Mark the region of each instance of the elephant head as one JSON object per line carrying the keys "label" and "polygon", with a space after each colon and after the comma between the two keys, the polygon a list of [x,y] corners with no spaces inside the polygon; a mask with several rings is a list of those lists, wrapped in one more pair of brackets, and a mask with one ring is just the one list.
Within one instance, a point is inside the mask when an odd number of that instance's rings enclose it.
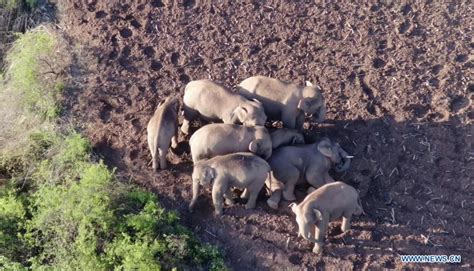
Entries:
{"label": "elephant head", "polygon": [[312,208],[304,208],[305,206],[298,205],[295,203],[291,203],[289,206],[295,215],[299,230],[298,236],[302,236],[303,238],[312,242],[317,242],[316,237],[317,236],[313,236],[312,230],[313,226],[318,224],[319,221],[323,220],[322,214],[319,210]]}
{"label": "elephant head", "polygon": [[320,88],[307,81],[306,83],[306,87],[303,88],[303,98],[299,102],[297,108],[301,110],[308,115],[312,115],[317,114],[316,121],[321,122],[325,119],[326,109],[324,96],[323,96]]}
{"label": "elephant head", "polygon": [[329,139],[325,138],[319,143],[317,147],[319,152],[331,160],[335,167],[336,172],[342,172],[347,170],[350,166],[350,159],[354,157],[349,155],[346,151],[342,149],[338,143],[332,143]]}
{"label": "elephant head", "polygon": [[256,139],[252,141],[251,141],[249,145],[249,151],[262,157],[266,160],[270,158],[272,153],[272,142],[269,140],[260,139]]}
{"label": "elephant head", "polygon": [[233,110],[231,118],[233,123],[241,123],[246,126],[250,127],[257,126],[262,126],[266,123],[267,117],[264,111],[263,105],[256,99],[252,99],[245,102],[240,105]]}
{"label": "elephant head", "polygon": [[192,176],[193,182],[198,183],[201,185],[206,186],[212,183],[216,176],[216,172],[215,169],[209,166],[203,165],[195,165],[193,171]]}

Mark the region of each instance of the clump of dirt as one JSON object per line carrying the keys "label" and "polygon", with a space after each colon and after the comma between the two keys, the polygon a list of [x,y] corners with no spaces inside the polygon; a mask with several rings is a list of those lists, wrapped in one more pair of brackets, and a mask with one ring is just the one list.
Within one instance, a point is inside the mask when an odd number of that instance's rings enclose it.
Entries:
{"label": "clump of dirt", "polygon": [[[473,78],[469,71],[473,64],[472,20],[467,3],[437,1],[400,4],[395,1],[383,1],[376,4],[322,3],[270,1],[266,4],[256,1],[203,4],[199,1],[70,1],[65,3],[62,27],[96,58],[81,75],[83,87],[68,98],[71,115],[86,124],[85,131],[97,150],[125,181],[131,179],[157,193],[168,208],[178,209],[185,221],[203,240],[221,246],[231,267],[242,270],[339,268],[344,269],[411,267],[400,262],[399,254],[458,254],[462,256],[462,266],[474,266],[474,219],[472,147],[472,122]],[[296,222],[285,201],[277,212],[268,208],[263,194],[255,210],[244,210],[241,205],[227,208],[223,217],[214,217],[209,191],[200,198],[195,214],[188,213],[187,206],[191,197],[191,164],[185,141],[170,158],[175,165],[169,170],[152,173],[146,141],[146,124],[160,100],[169,95],[182,95],[185,84],[191,80],[209,78],[233,87],[247,77],[260,74],[294,82],[313,81],[322,87],[327,102],[328,118],[324,125],[307,124],[306,140],[313,142],[324,135],[334,138],[355,158],[349,173],[333,176],[358,188],[367,214],[352,221],[352,231],[344,235],[339,231],[340,222],[331,223],[323,253],[320,257],[311,252],[312,244],[297,237]],[[297,193],[298,201],[302,200],[305,191],[302,187]]]}

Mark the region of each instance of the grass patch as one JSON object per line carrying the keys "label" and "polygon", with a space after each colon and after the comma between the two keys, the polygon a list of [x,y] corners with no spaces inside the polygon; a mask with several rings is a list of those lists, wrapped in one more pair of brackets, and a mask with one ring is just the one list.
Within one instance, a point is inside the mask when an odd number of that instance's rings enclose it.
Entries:
{"label": "grass patch", "polygon": [[30,10],[35,8],[37,6],[38,2],[37,0],[0,0],[0,7],[2,7],[6,9],[7,10],[11,11],[15,9],[20,9],[24,6],[30,9]]}
{"label": "grass patch", "polygon": [[0,0],[0,7],[2,7],[8,10],[12,10],[18,7],[19,3],[19,1],[17,0]]}
{"label": "grass patch", "polygon": [[62,38],[47,26],[41,26],[36,29],[24,34],[20,34],[6,56],[7,65],[0,90],[0,154],[11,152],[18,153],[27,142],[30,135],[37,132],[51,132],[54,128],[54,120],[59,116],[61,109],[57,101],[64,89],[67,79],[63,76],[59,76],[68,68],[70,61],[70,56],[66,52]]}
{"label": "grass patch", "polygon": [[58,41],[56,37],[49,32],[47,28],[41,28],[37,30],[29,32],[20,35],[7,55],[6,60],[9,64],[7,73],[9,77],[9,87],[22,93],[24,102],[30,111],[48,118],[53,118],[58,117],[59,109],[56,104],[57,92],[51,83],[43,82],[42,75],[51,71],[45,68],[50,65],[48,62],[49,57],[53,54]]}
{"label": "grass patch", "polygon": [[95,161],[91,153],[91,144],[74,130],[65,129],[57,124],[57,114],[49,114],[51,108],[56,108],[59,96],[66,86],[64,78],[48,76],[52,73],[42,71],[46,63],[56,56],[60,38],[45,27],[20,36],[7,58],[9,65],[5,75],[4,90],[0,92],[0,101],[13,97],[18,102],[9,104],[9,110],[3,109],[12,119],[0,119],[0,148],[2,143],[14,151],[0,152],[0,269],[15,270],[29,269],[52,270],[140,270],[181,269],[226,270],[222,257],[215,247],[200,243],[191,231],[181,225],[179,215],[175,212],[164,210],[155,194],[141,190],[136,186],[122,183],[116,180],[114,171],[107,168],[102,161]]}

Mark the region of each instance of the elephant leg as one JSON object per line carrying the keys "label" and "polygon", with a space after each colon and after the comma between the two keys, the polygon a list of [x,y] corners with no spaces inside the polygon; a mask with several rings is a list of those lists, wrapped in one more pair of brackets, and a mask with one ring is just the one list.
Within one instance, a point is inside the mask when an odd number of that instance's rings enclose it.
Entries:
{"label": "elephant leg", "polygon": [[277,208],[278,210],[278,205],[281,199],[282,194],[282,190],[280,189],[273,191],[270,197],[269,199],[268,197],[267,203],[269,207],[276,210]]}
{"label": "elephant leg", "polygon": [[281,178],[277,178],[274,173],[275,172],[273,172],[268,175],[266,181],[265,179],[265,184],[267,187],[270,196],[267,201],[268,206],[273,209],[278,209],[278,205],[280,201],[282,196],[282,192],[285,187],[285,183],[281,181],[284,177],[284,176]]}
{"label": "elephant leg", "polygon": [[250,186],[246,188],[244,192],[248,193],[249,198],[245,207],[247,209],[251,209],[255,208],[256,204],[256,201],[258,197],[259,193],[265,184],[265,183],[260,181],[257,179],[255,180],[254,180]]}
{"label": "elephant leg", "polygon": [[326,183],[325,181],[326,177],[325,174],[320,174],[318,171],[314,170],[307,170],[305,176],[307,182],[312,186],[316,188],[318,188],[322,186]]}
{"label": "elephant leg", "polygon": [[166,159],[167,149],[165,152],[165,149],[160,148],[158,149],[159,155],[160,170],[161,168],[162,170],[167,168],[167,163]]}
{"label": "elephant leg", "polygon": [[283,192],[283,198],[288,201],[292,201],[296,200],[296,196],[294,194],[295,184],[286,183],[288,184]]}
{"label": "elephant leg", "polygon": [[234,205],[233,192],[232,193],[231,189],[229,189],[224,193],[225,203],[226,205],[230,206]]}
{"label": "elephant leg", "polygon": [[190,122],[196,119],[199,115],[199,113],[195,110],[188,107],[189,106],[184,105],[183,112],[183,123],[181,127],[181,132],[182,130],[183,134],[188,135],[189,133],[190,126]]}
{"label": "elephant leg", "polygon": [[152,155],[152,167],[155,172],[159,171],[158,170],[159,161],[158,154],[154,153],[156,154]]}
{"label": "elephant leg", "polygon": [[314,236],[316,239],[319,235],[319,229],[317,225],[315,225],[313,226],[314,230]]}
{"label": "elephant leg", "polygon": [[193,194],[192,197],[191,201],[189,205],[189,211],[193,211],[199,195],[199,182],[195,180],[193,180],[192,193]]}
{"label": "elephant leg", "polygon": [[292,167],[292,168],[286,170],[285,176],[286,182],[285,187],[283,191],[283,196],[285,200],[290,201],[294,201],[296,198],[294,194],[295,185],[296,185],[300,176],[300,172],[298,168]]}
{"label": "elephant leg", "polygon": [[352,214],[352,213],[346,213],[343,215],[341,229],[344,232],[348,232],[346,231],[350,230],[350,225]]}
{"label": "elephant leg", "polygon": [[297,112],[296,112],[293,110],[286,110],[284,109],[282,113],[282,121],[284,126],[291,129],[295,129],[296,119]]}
{"label": "elephant leg", "polygon": [[250,191],[249,193],[249,197],[247,202],[245,206],[245,209],[254,209],[256,205],[256,201],[258,196],[258,192],[256,191]]}
{"label": "elephant leg", "polygon": [[319,254],[322,252],[324,241],[325,236],[327,229],[327,224],[328,226],[327,219],[323,219],[321,222],[320,220],[318,224],[315,228],[315,238],[316,240],[315,245],[313,248],[313,252],[317,254]]}
{"label": "elephant leg", "polygon": [[152,167],[155,172],[158,170],[158,157],[156,152],[156,148],[154,143],[153,140],[153,135],[149,134],[147,138],[148,144],[149,149],[152,157]]}

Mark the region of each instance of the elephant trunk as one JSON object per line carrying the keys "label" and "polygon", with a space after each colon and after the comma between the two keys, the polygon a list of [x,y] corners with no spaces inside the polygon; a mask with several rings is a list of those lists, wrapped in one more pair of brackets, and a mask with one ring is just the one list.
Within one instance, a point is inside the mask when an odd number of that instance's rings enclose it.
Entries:
{"label": "elephant trunk", "polygon": [[320,108],[319,113],[318,111],[318,116],[317,121],[319,122],[323,122],[325,119],[326,111],[326,107],[324,103]]}
{"label": "elephant trunk", "polygon": [[264,159],[267,160],[271,157],[272,152],[272,148],[269,148],[265,153],[264,155]]}
{"label": "elephant trunk", "polygon": [[350,166],[351,160],[353,157],[354,156],[349,156],[349,154],[341,148],[339,148],[339,154],[341,158],[341,161],[337,164],[335,166],[335,171],[339,173],[339,172],[343,172],[347,170]]}
{"label": "elephant trunk", "polygon": [[199,193],[199,185],[200,185],[198,181],[197,180],[193,180],[193,185],[192,190],[193,194],[191,202],[189,206],[189,210],[192,211],[193,211],[195,204],[196,204]]}

